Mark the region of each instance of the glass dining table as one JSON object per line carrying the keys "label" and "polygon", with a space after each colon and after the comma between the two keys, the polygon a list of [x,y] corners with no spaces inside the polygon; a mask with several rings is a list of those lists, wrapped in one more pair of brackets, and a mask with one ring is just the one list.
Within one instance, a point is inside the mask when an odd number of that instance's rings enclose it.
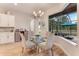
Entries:
{"label": "glass dining table", "polygon": [[40,35],[35,35],[32,39],[31,41],[34,43],[35,43],[37,52],[38,55],[42,49],[41,48],[46,45],[47,42],[46,42],[45,38]]}

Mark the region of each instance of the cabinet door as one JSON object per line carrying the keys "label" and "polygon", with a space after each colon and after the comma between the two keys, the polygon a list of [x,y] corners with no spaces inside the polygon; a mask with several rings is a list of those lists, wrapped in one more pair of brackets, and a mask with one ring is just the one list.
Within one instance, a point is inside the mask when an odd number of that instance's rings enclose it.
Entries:
{"label": "cabinet door", "polygon": [[9,27],[14,27],[15,25],[14,26],[15,22],[14,20],[15,20],[14,16],[9,15],[8,19],[9,23]]}
{"label": "cabinet door", "polygon": [[2,37],[1,32],[0,35],[0,42],[1,44]]}
{"label": "cabinet door", "polygon": [[1,32],[0,34],[1,38],[0,36],[1,40],[0,38],[0,44],[7,43],[8,39],[8,35],[6,34],[9,34],[5,32]]}
{"label": "cabinet door", "polygon": [[1,25],[1,13],[0,15],[0,27]]}
{"label": "cabinet door", "polygon": [[0,35],[0,44],[9,43],[14,42],[14,33],[12,32],[1,32]]}
{"label": "cabinet door", "polygon": [[14,32],[9,32],[9,39],[8,39],[10,43],[13,42],[14,42]]}
{"label": "cabinet door", "polygon": [[0,25],[1,27],[5,27],[8,26],[8,16],[3,14],[1,15],[0,16]]}

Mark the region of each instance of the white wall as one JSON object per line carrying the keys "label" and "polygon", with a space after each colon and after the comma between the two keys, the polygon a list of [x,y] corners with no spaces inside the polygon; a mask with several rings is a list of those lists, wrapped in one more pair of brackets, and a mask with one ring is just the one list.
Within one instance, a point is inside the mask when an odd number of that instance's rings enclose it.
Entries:
{"label": "white wall", "polygon": [[29,30],[29,26],[31,25],[29,25],[31,18],[27,15],[22,13],[16,12],[12,12],[12,13],[15,17],[15,27],[18,28],[27,28],[25,29]]}

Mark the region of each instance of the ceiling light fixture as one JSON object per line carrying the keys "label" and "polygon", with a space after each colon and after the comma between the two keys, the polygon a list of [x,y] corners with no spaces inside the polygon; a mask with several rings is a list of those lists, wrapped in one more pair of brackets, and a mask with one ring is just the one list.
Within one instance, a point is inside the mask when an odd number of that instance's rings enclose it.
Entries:
{"label": "ceiling light fixture", "polygon": [[34,12],[33,10],[33,14],[36,14],[35,10]]}
{"label": "ceiling light fixture", "polygon": [[40,13],[43,11],[39,10],[39,14]]}
{"label": "ceiling light fixture", "polygon": [[44,12],[40,10],[38,12],[34,11],[33,10],[33,15],[36,17],[40,17],[44,15]]}
{"label": "ceiling light fixture", "polygon": [[37,15],[35,11],[33,12],[34,16],[38,16]]}
{"label": "ceiling light fixture", "polygon": [[40,15],[40,16],[44,15],[44,13],[43,11]]}

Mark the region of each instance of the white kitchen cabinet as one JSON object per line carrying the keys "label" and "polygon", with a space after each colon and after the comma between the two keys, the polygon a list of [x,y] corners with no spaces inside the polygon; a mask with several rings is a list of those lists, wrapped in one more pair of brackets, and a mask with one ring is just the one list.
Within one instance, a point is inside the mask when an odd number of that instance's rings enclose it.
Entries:
{"label": "white kitchen cabinet", "polygon": [[7,33],[3,32],[1,32],[0,35],[0,44],[5,43],[6,43],[7,39]]}
{"label": "white kitchen cabinet", "polygon": [[8,21],[9,27],[14,27],[15,25],[14,26],[15,23],[15,19],[14,21],[15,17],[10,15],[8,17]]}
{"label": "white kitchen cabinet", "polygon": [[0,15],[0,27],[14,27],[14,23],[15,17],[11,15],[1,14]]}
{"label": "white kitchen cabinet", "polygon": [[0,44],[9,43],[15,42],[14,41],[14,33],[12,32],[0,32]]}
{"label": "white kitchen cabinet", "polygon": [[3,35],[4,34],[0,33],[0,43],[2,43],[2,39],[4,39]]}
{"label": "white kitchen cabinet", "polygon": [[8,26],[8,16],[3,14],[1,14],[0,17],[0,26],[3,27]]}
{"label": "white kitchen cabinet", "polygon": [[[5,43],[9,43],[14,42],[14,33],[15,21],[15,17],[12,15],[4,14],[0,14],[0,29],[2,30],[3,29],[5,31],[0,31],[0,44]],[[12,33],[11,30],[9,30],[11,27],[13,31]],[[6,27],[7,29],[5,29]],[[2,28],[3,27],[5,28]]]}
{"label": "white kitchen cabinet", "polygon": [[14,42],[14,32],[9,32],[9,36],[8,43]]}

